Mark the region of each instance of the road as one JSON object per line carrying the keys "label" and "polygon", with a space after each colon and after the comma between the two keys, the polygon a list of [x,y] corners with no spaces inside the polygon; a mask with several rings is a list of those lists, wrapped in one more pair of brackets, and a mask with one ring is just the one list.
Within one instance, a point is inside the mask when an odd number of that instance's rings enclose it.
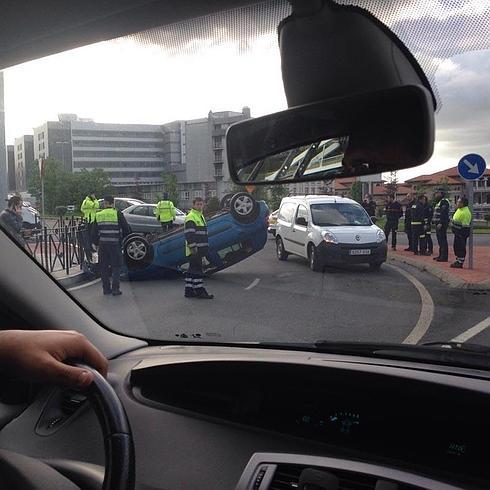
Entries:
{"label": "road", "polygon": [[181,339],[201,341],[244,342],[268,341],[285,342],[309,342],[319,340],[422,343],[429,341],[449,341],[479,324],[477,335],[473,329],[467,341],[490,345],[490,328],[486,328],[486,321],[490,316],[490,295],[451,289],[429,274],[398,263],[385,264],[380,271],[374,272],[364,265],[327,269],[323,274],[311,272],[305,259],[292,256],[284,263],[275,258],[274,240],[269,240],[265,248],[247,260],[212,276],[206,282],[208,290],[216,296],[210,301],[183,298],[184,283],[182,278],[139,282],[122,282],[123,295],[119,297],[103,296],[100,282],[72,288],[71,293],[111,329],[140,337],[171,340]]}

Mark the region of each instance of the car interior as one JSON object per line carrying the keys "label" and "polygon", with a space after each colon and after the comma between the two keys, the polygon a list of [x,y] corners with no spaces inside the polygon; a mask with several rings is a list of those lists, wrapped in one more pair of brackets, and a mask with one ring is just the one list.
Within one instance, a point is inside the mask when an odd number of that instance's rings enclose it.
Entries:
{"label": "car interior", "polygon": [[[335,489],[484,489],[490,487],[488,451],[490,396],[490,366],[486,352],[457,352],[438,346],[434,347],[316,342],[223,342],[198,339],[160,339],[122,332],[102,321],[0,230],[0,288],[1,328],[78,330],[110,359],[107,379],[99,375],[88,390],[79,392],[3,375],[0,382],[0,488],[29,490],[54,489],[238,490]],[[282,71],[289,109],[233,125],[227,141],[231,175],[240,183],[239,170],[266,157],[297,147],[350,134],[350,142],[341,172],[359,175],[418,165],[430,158],[434,141],[434,114],[438,96],[422,69],[401,41],[390,38],[389,58],[396,59],[397,78],[385,72],[387,83],[382,82],[382,64],[361,74],[346,57],[362,58],[347,41],[350,35],[364,37],[372,58],[383,57],[387,29],[374,19],[378,8],[390,12],[387,2],[375,0],[353,2],[311,1],[190,0],[16,1],[3,1],[0,22],[0,69],[96,43],[171,25],[175,37],[196,19],[229,15],[229,11],[256,8],[265,21],[254,28],[275,32],[279,25],[267,24],[271,10],[293,15],[294,24],[283,21],[280,37]],[[338,29],[319,10],[342,7]],[[372,12],[349,28],[350,16],[358,16],[360,7]],[[173,322],[162,306],[161,322]],[[366,85],[363,93],[351,79]],[[397,7],[412,3],[398,0]]]}

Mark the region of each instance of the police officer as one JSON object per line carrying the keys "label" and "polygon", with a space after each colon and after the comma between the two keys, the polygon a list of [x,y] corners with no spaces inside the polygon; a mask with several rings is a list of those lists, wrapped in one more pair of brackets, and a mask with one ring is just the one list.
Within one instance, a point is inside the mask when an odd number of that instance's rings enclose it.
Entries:
{"label": "police officer", "polygon": [[84,249],[86,254],[89,261],[91,262],[93,249],[92,238],[94,235],[93,227],[95,222],[95,217],[96,213],[99,209],[99,201],[97,200],[94,192],[93,192],[85,198],[80,208],[83,214],[84,219],[86,223],[85,231],[83,233],[84,245]]}
{"label": "police officer", "polygon": [[436,235],[439,247],[439,255],[433,259],[439,262],[448,262],[448,248],[447,233],[448,225],[450,220],[449,215],[450,205],[449,201],[445,196],[445,189],[437,189],[435,196],[436,203],[434,207],[434,215],[433,219],[436,229]]}
{"label": "police officer", "polygon": [[83,214],[84,218],[87,223],[93,223],[95,220],[95,215],[99,208],[99,201],[97,200],[94,192],[86,197],[82,203],[81,208],[80,208]]}
{"label": "police officer", "polygon": [[386,222],[384,231],[385,233],[386,239],[388,242],[390,231],[392,234],[392,249],[396,251],[397,237],[397,232],[399,220],[403,213],[402,208],[399,202],[395,200],[393,194],[389,194],[387,197],[387,203],[385,208]]}
{"label": "police officer", "polygon": [[93,225],[94,243],[98,246],[99,264],[104,296],[110,294],[117,296],[122,294],[119,288],[120,278],[120,269],[122,261],[121,240],[130,233],[130,229],[123,214],[114,208],[114,198],[111,196],[105,196],[103,204],[104,208],[96,213],[94,227]]}
{"label": "police officer", "polygon": [[452,228],[454,235],[454,240],[453,247],[456,258],[455,262],[450,265],[451,268],[463,268],[464,262],[466,255],[466,243],[469,236],[472,218],[472,213],[468,206],[468,201],[466,197],[463,197],[459,199],[458,198],[457,207],[452,219]]}
{"label": "police officer", "polygon": [[412,243],[413,251],[414,255],[420,255],[420,250],[423,254],[425,247],[425,233],[424,229],[425,207],[425,195],[419,195],[416,203],[411,206],[411,221],[412,239]]}
{"label": "police officer", "polygon": [[189,260],[189,267],[185,281],[185,297],[189,298],[212,299],[215,297],[208,293],[204,287],[202,259],[208,254],[208,238],[206,221],[202,213],[204,203],[202,198],[197,197],[193,199],[193,204],[192,208],[185,218],[185,226],[184,230],[186,243],[186,255]]}
{"label": "police officer", "polygon": [[404,251],[414,251],[413,246],[413,242],[411,220],[411,214],[412,206],[416,204],[416,202],[411,193],[408,193],[406,196],[407,204],[405,210],[405,223],[404,221],[405,228],[405,232],[407,236],[408,242],[408,246]]}
{"label": "police officer", "polygon": [[171,229],[173,225],[173,221],[176,215],[175,207],[172,201],[168,199],[168,194],[165,193],[163,196],[163,200],[159,201],[155,209],[155,214],[157,218],[161,224],[163,232],[167,232]]}
{"label": "police officer", "polygon": [[431,232],[434,209],[432,205],[425,195],[424,204],[424,231],[425,237],[423,255],[433,255],[433,244]]}

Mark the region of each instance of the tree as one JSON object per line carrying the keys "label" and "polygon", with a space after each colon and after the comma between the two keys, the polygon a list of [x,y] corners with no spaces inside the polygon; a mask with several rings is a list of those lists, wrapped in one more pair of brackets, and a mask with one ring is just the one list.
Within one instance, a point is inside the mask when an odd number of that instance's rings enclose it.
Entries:
{"label": "tree", "polygon": [[41,192],[39,169],[39,165],[37,160],[26,163],[26,183],[28,192],[32,195],[37,195]]}
{"label": "tree", "polygon": [[398,171],[391,171],[390,174],[389,180],[387,184],[385,186],[386,193],[396,195],[398,189],[397,172]]}
{"label": "tree", "polygon": [[288,188],[283,185],[278,185],[274,186],[270,186],[270,198],[268,202],[270,210],[273,211],[279,208],[282,198],[288,196],[289,192]]}
{"label": "tree", "polygon": [[167,171],[162,172],[162,177],[164,185],[164,192],[168,195],[168,199],[172,201],[177,208],[179,204],[179,193],[178,189],[177,178],[175,174]]}
{"label": "tree", "polygon": [[350,198],[358,202],[358,203],[362,203],[362,184],[360,181],[356,181],[352,183],[349,193]]}
{"label": "tree", "polygon": [[205,211],[206,209],[206,214],[207,214],[211,215],[215,213],[219,210],[220,202],[218,198],[216,197],[211,197],[206,204]]}

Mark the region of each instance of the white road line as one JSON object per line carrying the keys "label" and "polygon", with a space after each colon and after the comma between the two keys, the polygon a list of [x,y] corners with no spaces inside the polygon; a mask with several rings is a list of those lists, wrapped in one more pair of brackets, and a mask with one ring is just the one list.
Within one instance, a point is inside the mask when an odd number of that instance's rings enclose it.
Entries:
{"label": "white road line", "polygon": [[410,273],[396,266],[386,264],[386,266],[394,269],[408,279],[416,288],[420,296],[422,304],[419,318],[414,328],[402,343],[406,344],[417,344],[425,334],[429,328],[433,319],[434,313],[434,303],[428,291],[422,283]]}
{"label": "white road line", "polygon": [[257,285],[260,281],[259,277],[258,279],[257,277],[249,286],[244,289],[246,290],[250,290],[256,286],[257,286]]}
{"label": "white road line", "polygon": [[88,287],[101,281],[99,280],[101,279],[97,279],[90,282],[77,286],[70,288],[66,289],[69,291],[73,291],[78,290],[83,288]]}
{"label": "white road line", "polygon": [[478,334],[490,326],[490,316],[485,319],[477,324],[456,337],[452,339],[452,342],[458,342],[462,343],[470,339]]}

